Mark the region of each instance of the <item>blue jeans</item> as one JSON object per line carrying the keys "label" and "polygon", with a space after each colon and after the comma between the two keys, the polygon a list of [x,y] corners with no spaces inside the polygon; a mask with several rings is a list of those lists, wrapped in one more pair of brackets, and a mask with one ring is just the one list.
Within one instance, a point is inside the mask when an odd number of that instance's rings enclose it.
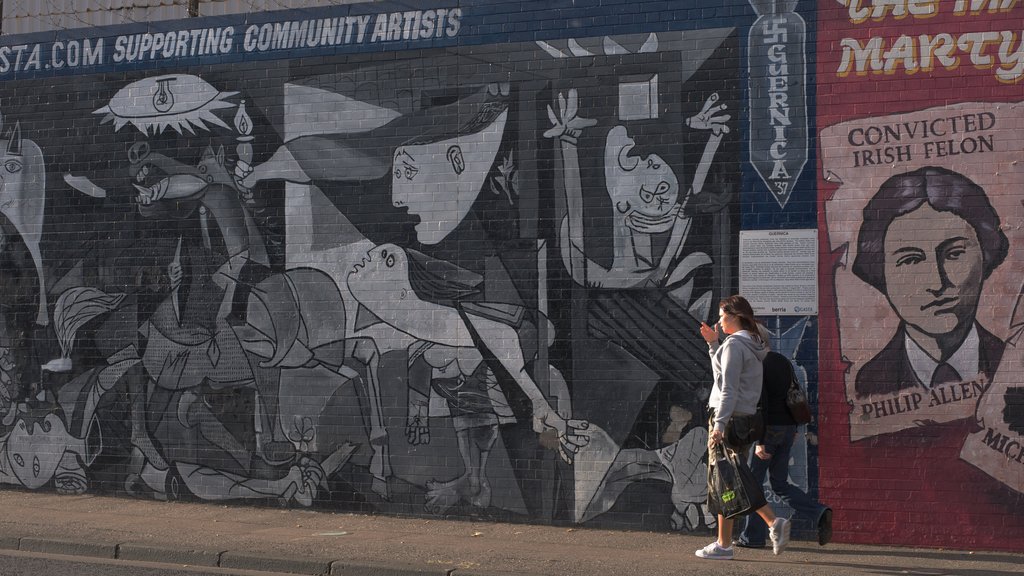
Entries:
{"label": "blue jeans", "polygon": [[[776,495],[796,512],[812,520],[816,526],[827,507],[816,501],[797,487],[789,483],[788,479],[790,455],[798,426],[786,426],[768,425],[762,445],[771,456],[770,460],[762,460],[751,451],[751,470],[755,480],[763,485],[766,474],[770,473],[770,484]],[[745,525],[737,540],[743,543],[754,546],[762,546],[766,544],[767,536],[767,527],[762,519],[756,514],[747,515]]]}

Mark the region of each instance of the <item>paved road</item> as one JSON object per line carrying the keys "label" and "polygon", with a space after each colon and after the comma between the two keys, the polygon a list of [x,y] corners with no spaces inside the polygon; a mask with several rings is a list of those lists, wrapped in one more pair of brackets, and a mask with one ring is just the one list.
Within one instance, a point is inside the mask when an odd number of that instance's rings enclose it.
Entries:
{"label": "paved road", "polygon": [[234,570],[215,568],[195,567],[83,557],[4,551],[0,553],[0,576],[203,576],[296,576],[291,574]]}
{"label": "paved road", "polygon": [[[1018,576],[1024,574],[1024,554],[879,547],[837,542],[821,548],[815,542],[797,541],[780,557],[767,550],[738,550],[734,562],[712,562],[694,558],[693,551],[709,542],[711,535],[617,531],[567,527],[381,516],[179,502],[169,502],[88,495],[63,497],[52,493],[0,490],[0,553],[64,554],[113,562],[163,562],[165,571],[187,564],[200,567],[190,574],[238,574],[245,570],[338,576],[861,576]],[[34,576],[48,576],[56,571],[27,571]],[[92,574],[74,569],[65,575]]]}

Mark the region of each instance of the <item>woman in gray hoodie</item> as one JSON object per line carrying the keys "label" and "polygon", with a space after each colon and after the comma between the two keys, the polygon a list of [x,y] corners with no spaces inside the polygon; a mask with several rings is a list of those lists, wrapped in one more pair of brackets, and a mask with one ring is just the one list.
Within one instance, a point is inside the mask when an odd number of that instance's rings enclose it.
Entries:
{"label": "woman in gray hoodie", "polygon": [[[700,333],[709,346],[714,376],[714,383],[708,403],[712,413],[709,425],[709,451],[717,445],[725,443],[725,430],[727,422],[734,416],[751,415],[756,412],[761,393],[763,373],[762,362],[769,349],[760,335],[752,308],[746,299],[737,294],[720,301],[719,322],[713,327],[701,322]],[[781,554],[789,540],[791,525],[787,519],[776,516],[764,497],[763,491],[758,488],[752,496],[758,499],[756,512],[768,525],[775,555]],[[734,521],[718,514],[718,540],[695,552],[698,557],[707,559],[728,560],[733,558],[732,535]],[[740,464],[745,467],[750,444],[742,446],[727,446],[741,455]],[[719,330],[727,336],[719,343]]]}

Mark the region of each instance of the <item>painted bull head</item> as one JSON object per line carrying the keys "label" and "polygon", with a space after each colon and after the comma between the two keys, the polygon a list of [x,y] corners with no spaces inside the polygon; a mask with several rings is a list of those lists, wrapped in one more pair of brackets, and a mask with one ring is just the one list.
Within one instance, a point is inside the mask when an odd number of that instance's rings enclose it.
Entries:
{"label": "painted bull head", "polygon": [[45,201],[45,171],[43,153],[34,142],[22,138],[20,126],[18,122],[5,139],[0,140],[0,149],[4,150],[0,163],[0,213],[7,217],[22,238],[33,259],[39,282],[39,302],[36,324],[48,325],[45,275],[40,251]]}

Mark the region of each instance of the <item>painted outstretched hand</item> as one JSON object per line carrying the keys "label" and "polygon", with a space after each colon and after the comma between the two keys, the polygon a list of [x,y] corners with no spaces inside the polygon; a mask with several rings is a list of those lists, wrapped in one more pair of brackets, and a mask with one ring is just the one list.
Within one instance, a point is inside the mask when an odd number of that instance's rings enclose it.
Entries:
{"label": "painted outstretched hand", "polygon": [[563,418],[546,404],[538,404],[534,403],[533,424],[534,431],[543,436],[552,432],[556,434],[558,442],[557,450],[562,460],[568,464],[572,464],[576,454],[581,448],[589,443],[590,439],[585,432],[589,427],[589,423],[584,420],[575,420]]}
{"label": "painted outstretched hand", "polygon": [[302,456],[297,463],[290,468],[289,473],[284,479],[285,488],[281,496],[285,502],[293,502],[306,507],[311,506],[316,497],[318,489],[326,476],[325,472],[319,463],[308,457]]}
{"label": "painted outstretched hand", "polygon": [[553,126],[543,133],[545,137],[562,139],[575,144],[578,137],[584,128],[595,125],[598,121],[577,116],[579,100],[577,89],[569,89],[568,98],[562,93],[558,94],[559,111],[557,115],[549,104],[547,108],[548,116]]}
{"label": "painted outstretched hand", "polygon": [[686,125],[691,128],[703,130],[711,130],[714,136],[720,136],[729,133],[730,129],[726,123],[732,118],[727,114],[720,114],[728,107],[724,104],[717,104],[719,97],[718,93],[713,93],[706,101],[700,112],[694,116],[686,119]]}

